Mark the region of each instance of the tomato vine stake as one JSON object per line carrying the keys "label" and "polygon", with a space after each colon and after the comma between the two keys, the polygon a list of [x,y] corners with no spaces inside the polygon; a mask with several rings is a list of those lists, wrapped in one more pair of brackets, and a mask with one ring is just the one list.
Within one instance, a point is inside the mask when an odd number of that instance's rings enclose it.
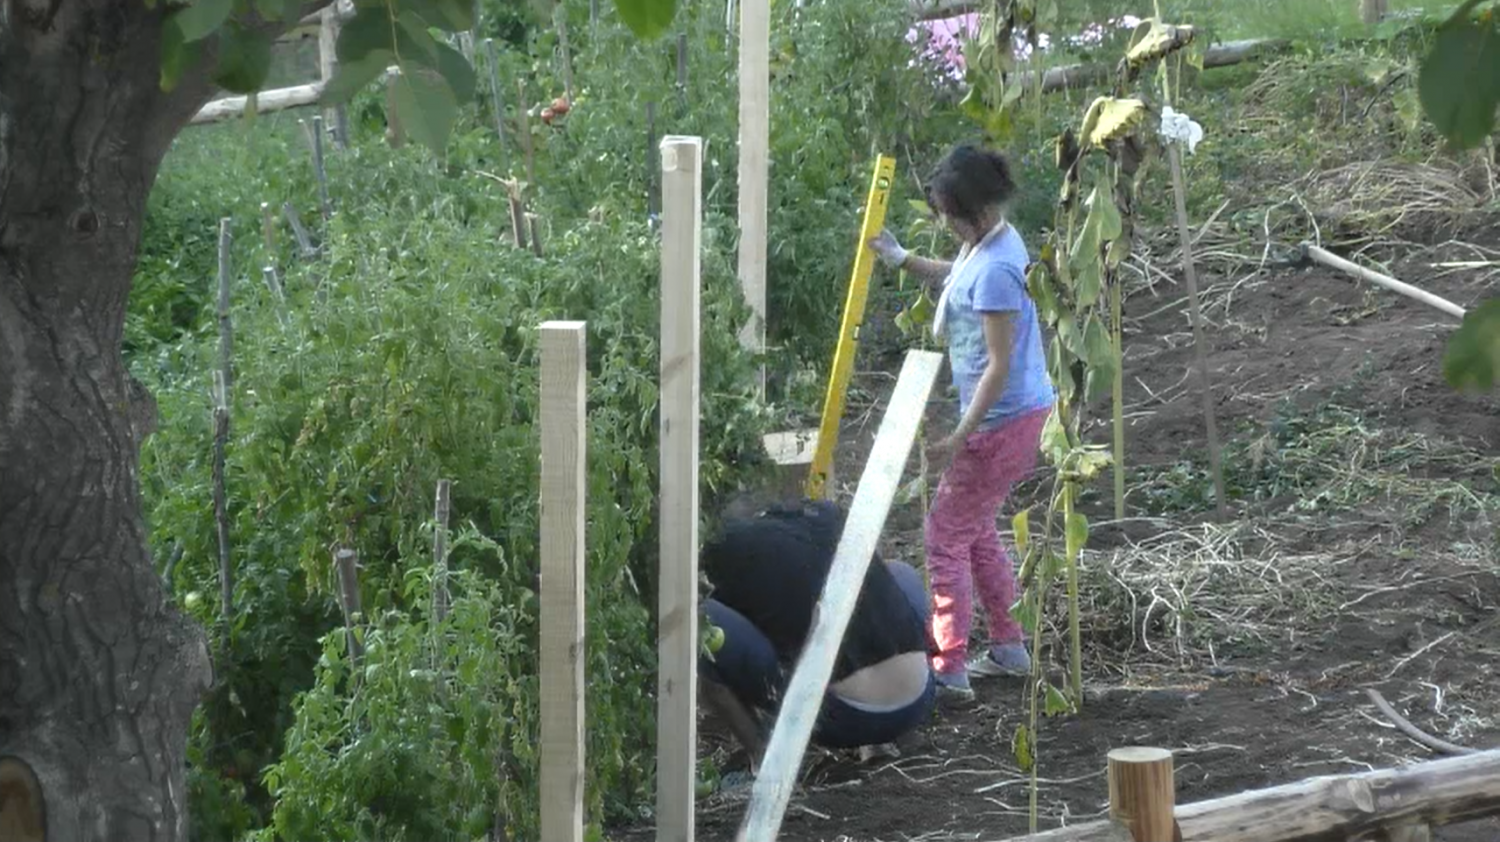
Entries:
{"label": "tomato vine stake", "polygon": [[[343,4],[336,2],[319,11],[319,34],[318,43],[320,83],[326,87],[338,72],[337,45],[341,28],[341,15],[338,7]],[[322,116],[333,128],[333,139],[337,148],[344,149],[348,146],[347,106],[341,102],[324,109]]]}
{"label": "tomato vine stake", "polygon": [[450,512],[451,479],[440,479],[437,484],[435,494],[433,546],[432,620],[435,625],[445,621],[449,608],[447,545],[447,535]]}
{"label": "tomato vine stake", "polygon": [[[739,335],[742,346],[756,355],[765,352],[766,312],[767,217],[769,170],[769,40],[770,0],[745,0],[741,3],[738,65],[739,103],[738,219],[740,230],[737,273],[751,316]],[[679,48],[679,77],[686,84],[685,49]],[[758,371],[758,393],[765,398],[765,370],[763,364]]]}
{"label": "tomato vine stake", "polygon": [[884,226],[895,167],[895,158],[881,154],[877,159],[867,195],[851,279],[846,296],[839,339],[830,373],[813,460],[806,486],[808,498],[822,499],[826,496],[848,385],[851,378],[868,294],[869,281],[874,269],[875,254],[868,244]]}
{"label": "tomato vine stake", "polygon": [[851,504],[840,539],[821,592],[811,628],[785,692],[737,838],[738,842],[769,842],[777,837],[834,665],[880,535],[892,504],[944,355],[933,351],[908,351]]}
{"label": "tomato vine stake", "polygon": [[696,701],[699,611],[698,607],[699,493],[700,330],[703,142],[700,137],[664,136],[660,148],[662,201],[660,362],[659,635],[656,822],[658,842],[694,842],[695,810],[697,731]]}
{"label": "tomato vine stake", "polygon": [[323,117],[315,114],[312,119],[312,129],[310,137],[314,169],[317,182],[321,213],[326,222],[331,216],[332,211],[328,188],[323,146],[324,128]]}
{"label": "tomato vine stake", "polygon": [[226,450],[230,424],[230,393],[233,383],[233,343],[230,310],[230,291],[231,279],[230,252],[232,243],[231,220],[223,217],[220,222],[218,243],[217,314],[219,329],[219,366],[213,373],[214,389],[213,503],[218,542],[221,594],[221,616],[227,627],[233,618],[234,571],[231,557],[225,469]]}
{"label": "tomato vine stake", "polygon": [[526,104],[525,80],[518,77],[517,82],[518,93],[517,108],[517,129],[521,137],[522,146],[525,157],[526,175],[526,182],[528,186],[535,184],[534,161],[534,151],[529,109]]}
{"label": "tomato vine stake", "polygon": [[[494,112],[497,141],[503,163],[506,151],[504,127],[504,107],[499,79],[499,70],[498,59],[494,46],[493,38],[485,38],[484,43],[492,105]],[[394,104],[389,107],[394,111]]]}
{"label": "tomato vine stake", "polygon": [[352,549],[341,547],[335,551],[334,559],[340,591],[339,598],[345,626],[347,654],[354,667],[353,675],[357,678],[360,673],[358,667],[364,652],[361,636],[357,632],[358,626],[362,620],[361,598],[357,572],[358,562],[358,554]]}
{"label": "tomato vine stake", "polygon": [[579,321],[551,321],[540,324],[541,577],[540,592],[540,754],[541,838],[561,842],[582,842],[585,778],[585,712],[584,708],[586,453],[586,323]]}

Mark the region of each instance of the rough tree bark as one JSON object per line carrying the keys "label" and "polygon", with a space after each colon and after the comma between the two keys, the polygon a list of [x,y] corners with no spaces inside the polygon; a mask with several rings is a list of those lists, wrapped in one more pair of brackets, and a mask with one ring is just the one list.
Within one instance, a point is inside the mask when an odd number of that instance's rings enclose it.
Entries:
{"label": "rough tree bark", "polygon": [[189,71],[169,94],[158,87],[162,3],[153,10],[139,0],[0,0],[0,754],[17,756],[34,770],[45,800],[48,840],[181,840],[188,836],[184,760],[189,719],[212,675],[203,631],[173,608],[150,562],[139,498],[138,446],[153,424],[154,404],[123,367],[120,342],[147,196],[171,140],[212,93],[204,64]]}

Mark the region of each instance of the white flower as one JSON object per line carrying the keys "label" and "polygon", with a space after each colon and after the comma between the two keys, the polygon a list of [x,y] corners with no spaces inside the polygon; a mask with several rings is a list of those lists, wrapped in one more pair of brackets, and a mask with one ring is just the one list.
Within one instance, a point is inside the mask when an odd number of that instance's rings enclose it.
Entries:
{"label": "white flower", "polygon": [[1169,106],[1164,106],[1162,112],[1160,131],[1161,135],[1169,141],[1186,143],[1189,154],[1193,153],[1196,146],[1204,137],[1204,131],[1198,123],[1192,120],[1185,114],[1176,111]]}

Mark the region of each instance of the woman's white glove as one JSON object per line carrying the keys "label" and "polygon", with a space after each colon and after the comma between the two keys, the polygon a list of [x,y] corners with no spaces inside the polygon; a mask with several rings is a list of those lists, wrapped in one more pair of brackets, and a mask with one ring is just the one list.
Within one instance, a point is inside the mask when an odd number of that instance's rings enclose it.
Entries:
{"label": "woman's white glove", "polygon": [[909,253],[886,229],[882,229],[879,235],[869,241],[870,246],[880,260],[889,266],[900,267],[907,260]]}

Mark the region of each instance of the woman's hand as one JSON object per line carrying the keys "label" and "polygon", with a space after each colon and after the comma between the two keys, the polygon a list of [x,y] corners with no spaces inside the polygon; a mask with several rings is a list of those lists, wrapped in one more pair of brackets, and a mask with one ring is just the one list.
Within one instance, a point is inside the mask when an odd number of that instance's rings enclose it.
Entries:
{"label": "woman's hand", "polygon": [[882,229],[880,234],[870,240],[869,245],[881,261],[892,267],[899,267],[907,260],[909,253],[886,229]]}
{"label": "woman's hand", "polygon": [[937,441],[929,443],[926,448],[925,454],[928,466],[938,473],[945,471],[949,466],[959,446],[960,442],[956,435],[948,435]]}

